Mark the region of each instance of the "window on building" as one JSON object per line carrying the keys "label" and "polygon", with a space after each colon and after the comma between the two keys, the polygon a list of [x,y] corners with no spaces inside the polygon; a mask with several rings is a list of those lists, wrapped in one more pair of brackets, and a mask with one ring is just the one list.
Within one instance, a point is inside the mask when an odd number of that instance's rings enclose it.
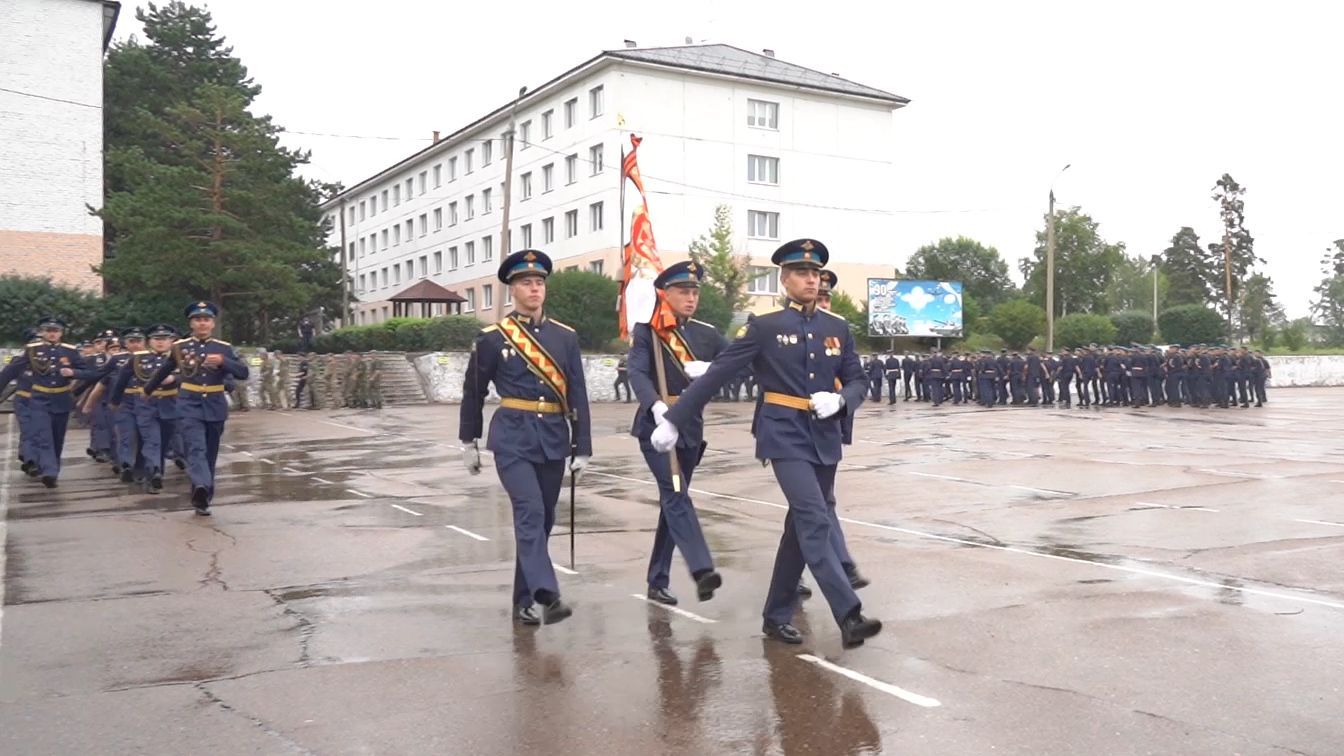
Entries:
{"label": "window on building", "polygon": [[468,195],[465,199],[465,215],[467,221],[475,218],[474,196]]}
{"label": "window on building", "polygon": [[482,200],[482,214],[488,214],[492,212],[492,190],[488,188],[482,190],[481,194]]}
{"label": "window on building", "polygon": [[525,224],[520,227],[520,241],[522,250],[532,247],[532,224]]}
{"label": "window on building", "polygon": [[449,203],[449,226],[455,226],[458,222],[458,207],[456,201]]}
{"label": "window on building", "polygon": [[475,291],[474,287],[466,290],[464,294],[466,301],[463,305],[463,312],[474,312],[476,303]]}
{"label": "window on building", "polygon": [[405,180],[405,198],[408,203],[413,198],[413,187],[414,183],[413,179],[409,178]]}
{"label": "window on building", "polygon": [[454,271],[458,269],[459,265],[459,255],[458,248],[454,246],[449,248],[448,260],[449,264],[449,270]]}
{"label": "window on building", "polygon": [[761,100],[748,99],[748,125],[754,127],[774,130],[778,130],[779,112],[779,103]]}
{"label": "window on building", "polygon": [[447,162],[448,168],[448,181],[453,183],[457,178],[457,157],[454,156],[449,158]]}
{"label": "window on building", "polygon": [[589,271],[601,275],[604,271],[604,261],[600,260],[589,262],[588,269]]}
{"label": "window on building", "polygon": [[603,172],[603,145],[600,144],[590,147],[590,156],[589,160],[592,168],[592,175],[595,176]]}
{"label": "window on building", "polygon": [[493,236],[486,236],[481,239],[482,259],[483,262],[491,262],[493,259]]}
{"label": "window on building", "polygon": [[393,279],[393,283],[398,286],[401,282],[401,265],[396,265],[392,267]]}
{"label": "window on building", "polygon": [[376,232],[368,237],[368,246],[370,255],[375,254],[378,250],[378,240]]}
{"label": "window on building", "polygon": [[779,213],[766,211],[748,210],[748,238],[778,239],[778,229]]}
{"label": "window on building", "polygon": [[542,179],[543,193],[552,191],[553,187],[553,182],[554,164],[548,164],[542,167]]}
{"label": "window on building", "polygon": [[441,187],[442,181],[442,164],[436,164],[433,168],[433,185],[436,189]]}
{"label": "window on building", "polygon": [[570,210],[565,213],[566,231],[566,238],[572,238],[578,235],[578,210]]}
{"label": "window on building", "polygon": [[365,291],[366,287],[366,275],[360,274],[358,281],[358,287],[357,291],[361,292]]}
{"label": "window on building", "polygon": [[576,182],[577,178],[577,154],[573,154],[565,157],[567,184],[572,184]]}
{"label": "window on building", "polygon": [[360,201],[359,206],[359,220],[361,221],[365,220],[366,216],[366,201]]}
{"label": "window on building", "polygon": [[355,257],[355,249],[356,245],[353,241],[349,243],[347,254],[347,261],[354,261]]}
{"label": "window on building", "polygon": [[418,176],[418,194],[423,195],[427,189],[427,171],[421,171]]}
{"label": "window on building", "polygon": [[428,233],[428,218],[427,214],[421,214],[419,217],[419,235],[423,237]]}
{"label": "window on building", "polygon": [[389,230],[384,228],[381,232],[381,248],[384,250],[388,249],[389,243]]}
{"label": "window on building", "polygon": [[485,308],[491,308],[494,306],[493,299],[493,284],[485,284],[482,288],[482,306]]}
{"label": "window on building", "polygon": [[520,192],[521,200],[527,200],[531,198],[532,194],[532,174],[528,172],[520,175]]}
{"label": "window on building", "polygon": [[470,241],[465,243],[465,266],[471,266],[475,264],[475,243]]}
{"label": "window on building", "polygon": [[577,97],[566,101],[563,106],[564,112],[564,125],[566,129],[571,128],[575,125],[577,116]]}
{"label": "window on building", "polygon": [[520,149],[526,149],[530,146],[531,138],[531,120],[519,124],[518,131],[518,139],[521,143]]}
{"label": "window on building", "polygon": [[553,135],[553,110],[547,110],[541,114],[541,128],[543,140],[550,139]]}
{"label": "window on building", "polygon": [[594,232],[602,231],[604,227],[604,202],[596,202],[589,205],[590,217],[590,230]]}
{"label": "window on building", "polygon": [[443,256],[442,251],[435,251],[432,256],[433,260],[433,275],[440,275],[443,271]]}
{"label": "window on building", "polygon": [[555,239],[554,224],[554,217],[549,217],[542,220],[542,243],[545,244],[553,243]]}
{"label": "window on building", "polygon": [[467,149],[464,153],[464,160],[465,172],[470,175],[474,169],[473,165],[474,149]]}
{"label": "window on building", "polygon": [[601,84],[589,90],[590,118],[596,118],[604,114],[604,102],[603,100],[604,89]]}
{"label": "window on building", "polygon": [[393,205],[398,206],[401,201],[401,186],[402,185],[398,184],[392,187],[393,199]]}
{"label": "window on building", "polygon": [[775,185],[779,185],[779,158],[756,155],[748,155],[748,182]]}
{"label": "window on building", "polygon": [[422,278],[426,276],[428,271],[427,260],[427,256],[420,256],[418,260],[417,270],[418,276]]}
{"label": "window on building", "polygon": [[400,244],[401,236],[401,228],[400,223],[392,227],[393,235],[393,245],[396,246]]}
{"label": "window on building", "polygon": [[443,229],[443,212],[442,208],[435,208],[433,212],[434,231],[437,232]]}
{"label": "window on building", "polygon": [[748,286],[748,292],[752,294],[777,294],[779,290],[778,268],[773,266],[764,267],[758,266],[752,266],[750,272],[752,276]]}
{"label": "window on building", "polygon": [[511,290],[511,287],[506,286],[504,287],[505,305],[509,306],[513,304],[513,298]]}
{"label": "window on building", "polygon": [[361,237],[359,240],[359,257],[364,257],[366,253],[366,239]]}
{"label": "window on building", "polygon": [[376,215],[379,211],[378,204],[378,196],[376,193],[370,195],[368,199],[370,216]]}
{"label": "window on building", "polygon": [[356,211],[355,207],[353,205],[349,207],[348,222],[352,225],[355,223],[356,217],[355,215]]}
{"label": "window on building", "polygon": [[381,194],[381,207],[382,211],[386,212],[389,207],[388,203],[389,195],[389,190],[383,190]]}
{"label": "window on building", "polygon": [[482,165],[486,166],[491,164],[493,157],[493,142],[488,139],[482,141],[481,149],[482,159]]}
{"label": "window on building", "polygon": [[405,238],[408,243],[410,242],[414,235],[414,225],[413,220],[409,219],[405,223]]}
{"label": "window on building", "polygon": [[388,269],[385,267],[380,270],[381,284],[381,288],[386,288],[389,284],[388,273]]}

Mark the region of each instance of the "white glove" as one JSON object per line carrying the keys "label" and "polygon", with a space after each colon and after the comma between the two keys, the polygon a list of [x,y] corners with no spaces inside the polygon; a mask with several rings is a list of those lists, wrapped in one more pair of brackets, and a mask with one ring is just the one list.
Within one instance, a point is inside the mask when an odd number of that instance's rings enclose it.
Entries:
{"label": "white glove", "polygon": [[844,405],[844,399],[840,394],[829,392],[816,392],[810,395],[813,411],[819,419],[826,419],[836,414]]}
{"label": "white glove", "polygon": [[591,457],[587,455],[578,455],[571,458],[569,467],[570,473],[576,482],[581,478],[582,474],[586,469],[590,461]]}
{"label": "white glove", "polygon": [[669,422],[662,420],[653,432],[650,441],[652,446],[657,452],[664,453],[671,451],[675,446],[679,438],[679,432],[677,428]]}
{"label": "white glove", "polygon": [[690,379],[695,379],[704,375],[707,371],[711,363],[702,361],[692,361],[685,363],[684,368],[687,375]]}
{"label": "white glove", "polygon": [[473,440],[470,445],[464,448],[463,455],[463,461],[466,469],[472,476],[480,474],[481,470],[480,452],[477,445],[477,441]]}
{"label": "white glove", "polygon": [[651,406],[651,411],[656,424],[662,424],[664,415],[668,412],[668,406],[662,401],[657,401]]}

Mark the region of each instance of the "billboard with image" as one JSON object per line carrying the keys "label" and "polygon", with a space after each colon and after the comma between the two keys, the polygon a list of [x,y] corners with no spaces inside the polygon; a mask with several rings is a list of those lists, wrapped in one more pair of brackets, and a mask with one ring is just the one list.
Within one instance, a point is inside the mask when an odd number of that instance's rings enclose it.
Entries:
{"label": "billboard with image", "polygon": [[958,281],[939,281],[868,278],[869,337],[915,337],[958,338],[963,335],[963,312],[962,283]]}

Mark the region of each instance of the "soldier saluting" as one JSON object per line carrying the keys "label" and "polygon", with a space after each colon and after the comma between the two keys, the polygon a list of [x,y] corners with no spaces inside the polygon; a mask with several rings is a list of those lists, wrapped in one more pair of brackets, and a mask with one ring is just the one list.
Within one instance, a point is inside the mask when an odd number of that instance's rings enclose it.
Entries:
{"label": "soldier saluting", "polygon": [[[846,321],[816,307],[822,268],[830,257],[825,246],[814,239],[799,239],[780,246],[771,259],[782,268],[781,281],[789,298],[786,308],[756,317],[737,340],[718,356],[704,376],[692,383],[655,429],[650,441],[656,450],[666,452],[676,445],[681,427],[690,427],[714,393],[750,362],[763,392],[754,423],[757,458],[769,460],[789,506],[763,614],[766,637],[793,645],[804,641],[801,632],[791,624],[798,583],[805,565],[811,571],[841,630],[843,646],[854,647],[881,631],[881,621],[862,616],[860,601],[842,567],[832,539],[827,499],[842,452],[841,416],[854,412],[863,401],[867,382]],[[839,378],[843,387],[837,393],[835,379]]]}
{"label": "soldier saluting", "polygon": [[[482,408],[492,381],[502,401],[492,417],[487,447],[494,455],[496,471],[512,503],[516,550],[512,618],[525,625],[552,624],[571,616],[573,610],[563,602],[547,546],[567,460],[571,475],[578,476],[587,465],[592,453],[588,400],[577,335],[572,328],[545,316],[546,280],[553,268],[550,258],[538,250],[521,250],[506,257],[499,268],[498,279],[509,287],[516,309],[498,323],[485,327],[476,338],[466,372],[460,415],[459,439],[465,444],[464,463],[470,475],[480,474],[481,465],[478,441],[484,429]],[[534,602],[543,605],[540,615]]]}

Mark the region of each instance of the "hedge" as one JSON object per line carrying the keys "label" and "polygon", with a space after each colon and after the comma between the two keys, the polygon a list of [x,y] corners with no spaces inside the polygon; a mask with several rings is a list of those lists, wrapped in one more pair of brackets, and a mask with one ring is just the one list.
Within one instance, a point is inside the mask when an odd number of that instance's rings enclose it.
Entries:
{"label": "hedge", "polygon": [[[479,333],[483,325],[477,318],[469,316],[446,316],[429,319],[417,318],[394,318],[377,324],[345,327],[320,335],[314,340],[314,351],[318,353],[333,353],[379,351],[396,351],[419,352],[463,350],[469,349],[475,336]],[[288,338],[272,343],[273,348],[286,352],[297,352],[300,345],[296,339]]]}

